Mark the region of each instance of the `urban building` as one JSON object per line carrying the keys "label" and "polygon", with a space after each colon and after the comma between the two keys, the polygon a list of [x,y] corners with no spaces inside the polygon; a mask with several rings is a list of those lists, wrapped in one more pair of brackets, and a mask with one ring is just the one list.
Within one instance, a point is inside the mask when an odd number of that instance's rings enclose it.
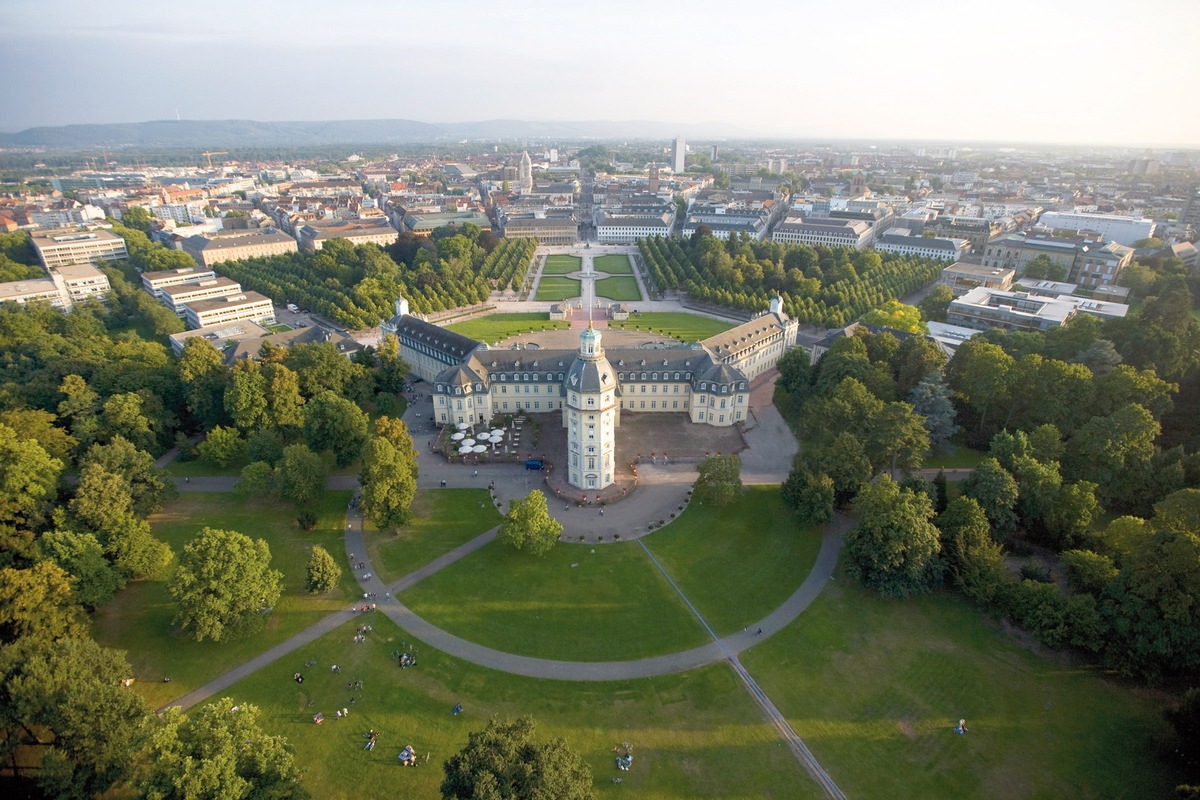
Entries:
{"label": "urban building", "polygon": [[160,297],[163,303],[181,318],[186,318],[186,305],[215,298],[241,294],[242,290],[240,283],[224,276],[218,276],[213,278],[193,283],[172,285],[162,288]]}
{"label": "urban building", "polygon": [[101,270],[90,264],[73,264],[59,267],[51,272],[52,279],[59,284],[71,304],[88,299],[106,300],[110,289],[109,279]]}
{"label": "urban building", "polygon": [[162,302],[164,300],[162,292],[167,287],[185,284],[193,284],[216,278],[216,273],[211,269],[196,267],[182,267],[170,270],[146,272],[141,274],[143,289]]}
{"label": "urban building", "polygon": [[372,220],[312,220],[303,225],[299,230],[297,237],[301,249],[312,251],[320,250],[325,242],[331,239],[343,239],[354,245],[373,244],[385,247],[396,242],[399,234],[384,218]]}
{"label": "urban building", "polygon": [[824,218],[814,218],[808,219],[792,217],[779,224],[775,229],[771,237],[773,241],[792,244],[802,243],[812,246],[817,245],[828,247],[848,247],[861,250],[869,245],[873,233],[869,224],[861,221]]}
{"label": "urban building", "polygon": [[631,244],[639,238],[670,235],[673,223],[672,215],[664,213],[657,217],[630,216],[600,213],[596,223],[597,240],[602,243],[617,244]]}
{"label": "urban building", "polygon": [[938,282],[949,287],[955,297],[960,297],[979,287],[1000,291],[1009,291],[1015,278],[1015,270],[1006,268],[991,267],[959,262],[946,267],[942,272]]}
{"label": "urban building", "polygon": [[671,168],[674,173],[680,174],[686,171],[686,141],[681,138],[677,138],[673,141],[671,157]]}
{"label": "urban building", "polygon": [[1053,230],[1064,229],[1082,232],[1089,231],[1099,234],[1103,238],[1131,248],[1137,241],[1154,236],[1155,222],[1150,219],[1101,214],[1048,211],[1042,214],[1039,220],[1039,224]]}
{"label": "urban building", "polygon": [[58,282],[49,277],[0,283],[0,302],[13,302],[21,305],[38,301],[46,301],[53,307],[66,311],[71,309],[70,299],[66,296]]}
{"label": "urban building", "polygon": [[505,219],[502,232],[504,237],[512,239],[537,239],[541,245],[571,245],[579,240],[578,224],[572,215],[567,217],[518,217]]}
{"label": "urban building", "polygon": [[982,287],[977,287],[961,297],[952,300],[948,309],[947,323],[980,330],[995,328],[1011,331],[1028,331],[1041,332],[1064,325],[1077,314],[1077,306],[1069,301],[1022,292],[999,291]]}
{"label": "urban building", "polygon": [[998,238],[986,246],[983,256],[983,266],[1010,268],[1022,275],[1029,263],[1039,257],[1044,256],[1062,268],[1064,277],[1073,282],[1089,287],[1114,284],[1122,271],[1132,260],[1134,249],[1112,242],[1059,238],[1043,234],[1015,233]]}
{"label": "urban building", "polygon": [[60,230],[32,236],[31,240],[42,264],[47,270],[68,265],[121,260],[128,258],[128,252],[123,238],[105,229],[92,230]]}
{"label": "urban building", "polygon": [[248,291],[242,293],[201,300],[185,306],[185,317],[189,328],[196,329],[222,325],[243,320],[248,320],[265,325],[275,324],[274,306],[270,299],[256,292]]}
{"label": "urban building", "polygon": [[958,261],[969,252],[970,244],[966,239],[947,239],[908,235],[907,231],[893,231],[877,236],[874,244],[875,250],[909,256],[916,256],[924,258]]}
{"label": "urban building", "polygon": [[523,153],[518,166],[518,181],[520,190],[524,193],[530,193],[533,189],[532,166],[530,157],[527,151]]}
{"label": "urban building", "polygon": [[223,262],[293,253],[298,251],[296,239],[274,228],[231,230],[188,237],[183,243],[182,249],[190,255],[201,266],[210,267]]}

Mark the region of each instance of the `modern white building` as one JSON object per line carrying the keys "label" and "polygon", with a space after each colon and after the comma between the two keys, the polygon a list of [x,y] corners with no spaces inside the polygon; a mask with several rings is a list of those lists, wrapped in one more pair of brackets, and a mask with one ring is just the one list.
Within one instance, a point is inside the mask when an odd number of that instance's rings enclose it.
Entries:
{"label": "modern white building", "polygon": [[270,299],[256,292],[247,291],[242,293],[198,301],[185,306],[185,317],[189,328],[195,329],[221,325],[241,320],[249,320],[265,325],[275,324],[274,306]]}
{"label": "modern white building", "polygon": [[1038,223],[1052,229],[1066,229],[1078,231],[1095,231],[1106,239],[1131,248],[1138,240],[1153,237],[1156,223],[1150,219],[1127,216],[1049,211],[1042,214]]}
{"label": "modern white building", "polygon": [[181,318],[186,318],[186,306],[201,301],[241,294],[242,290],[240,283],[224,276],[217,276],[197,283],[181,284],[164,287],[161,291],[161,301]]}
{"label": "modern white building", "polygon": [[673,222],[671,215],[665,213],[658,217],[625,216],[602,214],[596,223],[597,239],[600,243],[622,244],[634,243],[639,238],[645,238],[656,235],[664,237],[670,235]]}
{"label": "modern white building", "polygon": [[109,278],[96,267],[89,264],[75,264],[62,266],[48,271],[48,277],[0,283],[0,302],[12,302],[23,304],[40,300],[64,311],[70,311],[75,303],[91,299],[105,301],[110,290]]}
{"label": "modern white building", "polygon": [[679,174],[685,172],[686,166],[686,141],[682,138],[676,138],[673,142],[671,158],[671,167],[674,173]]}
{"label": "modern white building", "polygon": [[183,267],[170,270],[147,272],[141,274],[143,289],[160,301],[164,301],[163,292],[166,287],[188,284],[195,284],[216,278],[216,273],[211,269],[199,267]]}
{"label": "modern white building", "polygon": [[94,230],[67,230],[48,232],[43,235],[35,235],[30,238],[43,266],[48,270],[62,266],[121,260],[129,258],[124,239],[108,230],[96,229]]}

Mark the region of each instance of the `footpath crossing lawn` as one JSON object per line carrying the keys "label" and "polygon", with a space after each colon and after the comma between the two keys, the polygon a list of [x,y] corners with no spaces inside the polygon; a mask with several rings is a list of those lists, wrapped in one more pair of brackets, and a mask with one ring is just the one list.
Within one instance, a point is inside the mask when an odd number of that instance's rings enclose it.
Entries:
{"label": "footpath crossing lawn", "polygon": [[610,322],[608,327],[629,330],[641,330],[664,334],[686,343],[702,340],[735,327],[733,323],[683,312],[644,312],[625,321]]}
{"label": "footpath crossing lawn", "polygon": [[532,557],[495,541],[403,592],[400,599],[422,618],[463,638],[504,651],[532,656],[575,661],[616,660],[660,655],[702,645],[709,641],[701,626],[635,542],[592,545],[562,542],[543,558]]}
{"label": "footpath crossing lawn", "polygon": [[396,580],[500,524],[501,518],[486,489],[427,489],[419,491],[413,503],[411,521],[394,533],[381,533],[365,521],[368,552],[380,578],[386,582]]}
{"label": "footpath crossing lawn", "polygon": [[[150,519],[154,535],[169,544],[177,557],[204,526],[236,531],[255,539],[264,539],[270,547],[273,567],[283,573],[284,594],[267,620],[266,630],[249,638],[219,642],[198,642],[177,632],[173,620],[178,607],[168,593],[166,580],[144,580],[131,584],[93,615],[93,635],[101,644],[127,651],[136,681],[134,688],[154,707],[161,706],[308,627],[332,612],[342,610],[357,591],[344,552],[345,515],[350,492],[325,492],[314,506],[319,521],[314,531],[302,531],[296,523],[296,512],[292,505],[268,500],[241,500],[228,493],[199,493],[182,495]],[[306,566],[313,544],[323,545],[344,569],[339,589],[329,594],[313,595],[306,591]]]}
{"label": "footpath crossing lawn", "polygon": [[580,271],[582,267],[582,257],[562,254],[556,254],[547,256],[543,272],[544,275],[563,275]]}
{"label": "footpath crossing lawn", "polygon": [[771,613],[786,600],[806,578],[820,549],[821,531],[816,527],[801,527],[795,523],[793,513],[782,503],[779,487],[749,487],[736,502],[722,509],[691,503],[678,520],[644,539],[645,543],[719,637],[735,632]]}
{"label": "footpath crossing lawn", "polygon": [[[1106,673],[1035,654],[999,628],[985,613],[948,592],[886,601],[839,573],[807,610],[785,630],[740,656],[745,666],[849,798],[1152,798],[1169,796],[1172,787],[1185,780],[1158,758],[1172,738],[1162,714],[1164,699]],[[951,729],[965,717],[969,733],[961,737]]]}
{"label": "footpath crossing lawn", "polygon": [[638,301],[642,299],[635,277],[614,277],[597,280],[595,286],[596,295],[618,301]]}
{"label": "footpath crossing lawn", "polygon": [[542,277],[539,283],[536,300],[541,301],[556,301],[579,297],[581,293],[581,282],[576,279],[561,277]]}
{"label": "footpath crossing lawn", "polygon": [[607,255],[597,256],[594,260],[594,267],[597,272],[603,272],[612,275],[633,275],[633,268],[628,256],[623,254],[613,255]]}
{"label": "footpath crossing lawn", "polygon": [[[416,666],[401,670],[391,653],[414,647],[414,638],[379,613],[360,617],[227,689],[224,695],[260,708],[265,729],[288,739],[312,797],[439,797],[443,762],[465,746],[470,732],[481,730],[492,715],[511,718],[527,714],[535,718],[539,743],[560,737],[592,767],[596,798],[638,798],[642,800],[689,800],[703,798],[818,800],[821,794],[726,665],[714,665],[678,675],[618,682],[586,683],[521,678],[464,662],[416,642]],[[633,747],[634,765],[627,773],[616,770],[612,748],[626,742]],[[403,768],[396,757],[410,743],[418,754],[420,767]],[[352,643],[357,625],[372,625],[363,644]],[[379,733],[375,749],[364,750],[368,729]],[[347,689],[346,682],[362,680],[363,689]],[[351,714],[339,720],[335,712],[345,706]],[[296,671],[306,678],[300,686],[291,679]],[[323,724],[313,724],[314,713],[324,714]],[[450,710],[461,703],[462,713],[455,715]]]}
{"label": "footpath crossing lawn", "polygon": [[548,313],[543,312],[531,312],[527,313],[517,313],[495,314],[445,326],[450,330],[481,342],[494,343],[512,336],[534,331],[563,329],[569,327],[569,323],[561,320],[550,321]]}

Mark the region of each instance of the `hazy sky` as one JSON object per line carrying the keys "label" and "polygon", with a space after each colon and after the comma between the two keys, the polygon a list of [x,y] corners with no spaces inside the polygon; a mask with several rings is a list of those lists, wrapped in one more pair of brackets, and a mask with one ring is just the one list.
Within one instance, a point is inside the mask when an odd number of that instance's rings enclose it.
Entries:
{"label": "hazy sky", "polygon": [[0,131],[34,126],[182,118],[284,120],[403,118],[439,123],[490,119],[715,121],[736,124],[750,134],[800,137],[1030,141],[1200,145],[1200,49],[1189,40],[1200,25],[1198,0],[1044,0],[1038,3],[986,3],[975,0],[799,0],[752,3],[656,0],[436,0],[208,0],[197,2],[66,0],[3,0],[0,57]]}

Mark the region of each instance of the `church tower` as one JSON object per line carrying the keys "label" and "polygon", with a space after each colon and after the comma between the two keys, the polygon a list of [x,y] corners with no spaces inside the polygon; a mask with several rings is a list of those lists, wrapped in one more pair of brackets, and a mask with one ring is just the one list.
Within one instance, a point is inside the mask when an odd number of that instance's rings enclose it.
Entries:
{"label": "church tower", "polygon": [[602,489],[614,483],[615,465],[615,429],[619,422],[619,388],[611,365],[605,356],[601,343],[601,333],[590,326],[581,333],[580,351],[567,373],[565,382],[566,400],[563,412],[568,441],[567,478],[571,485],[585,491]]}

